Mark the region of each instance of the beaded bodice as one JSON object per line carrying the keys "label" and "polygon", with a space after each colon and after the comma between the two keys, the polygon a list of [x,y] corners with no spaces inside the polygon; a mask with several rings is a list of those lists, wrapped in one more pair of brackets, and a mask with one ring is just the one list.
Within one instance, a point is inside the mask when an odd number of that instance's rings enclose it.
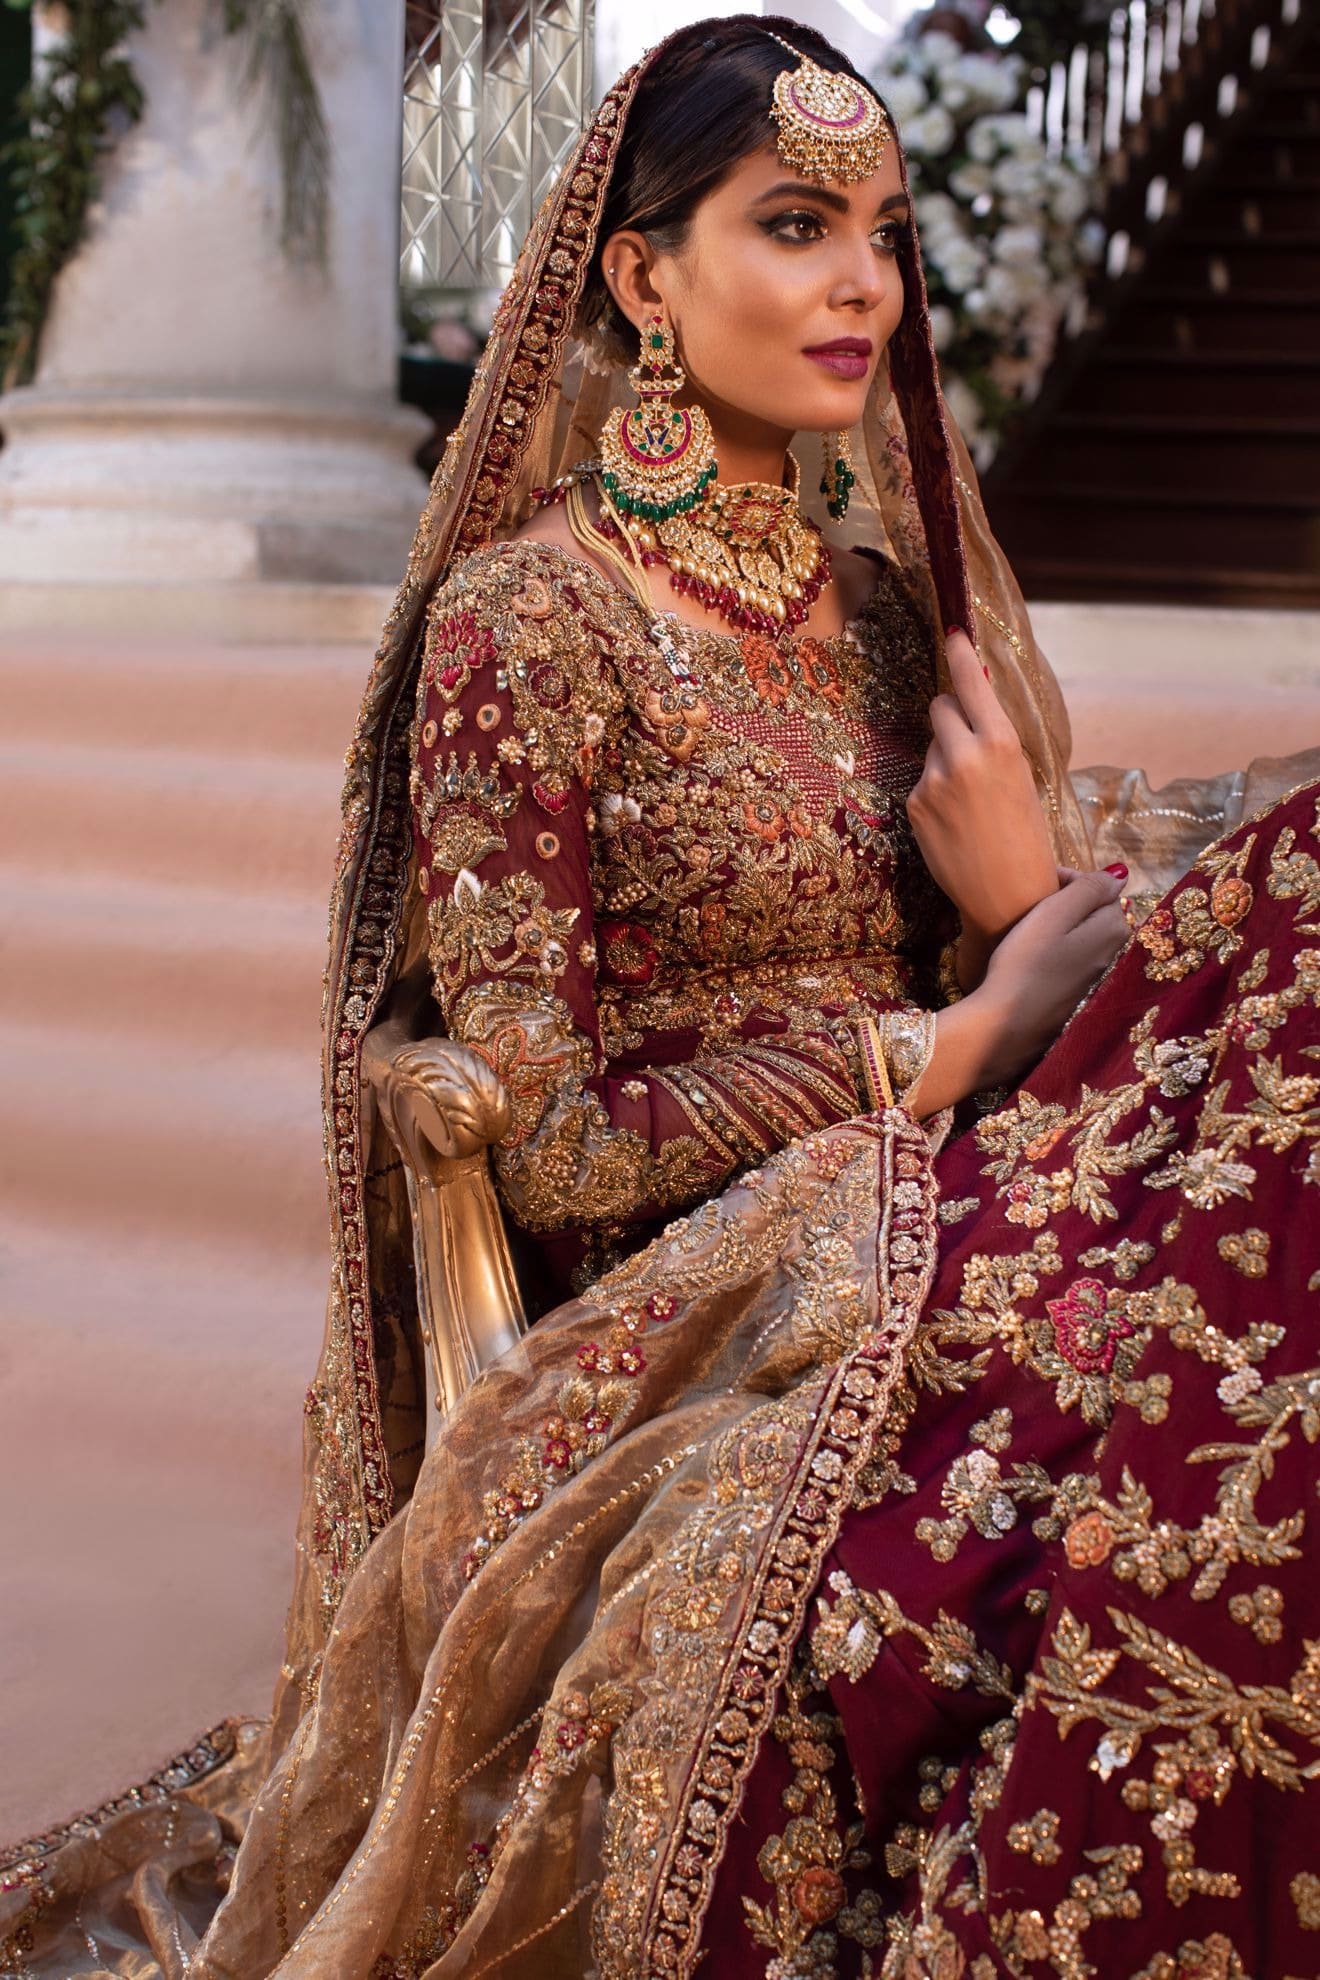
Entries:
{"label": "beaded bodice", "polygon": [[[766,1125],[710,1117],[716,1065],[742,1080],[751,1054],[803,1049],[820,1111],[822,1056],[842,1088],[824,1110],[835,1118],[862,1105],[840,1053],[837,1027],[850,1011],[935,1002],[935,959],[951,931],[948,907],[916,854],[903,803],[923,764],[934,675],[933,643],[898,576],[878,565],[876,591],[844,636],[825,640],[724,634],[673,624],[673,642],[656,642],[638,604],[592,566],[556,547],[526,540],[487,549],[458,566],[431,606],[414,733],[412,796],[435,987],[448,1028],[489,1055],[513,1092],[530,1142],[581,1100],[615,1156],[630,1137],[647,1145],[629,1182],[652,1209],[701,1193],[695,1182],[766,1149]],[[574,1186],[597,1191],[570,1221],[599,1223],[627,1189],[582,1157],[582,1118],[573,1123],[575,1184],[528,1160],[514,1208],[544,1228],[563,1221]],[[769,1145],[811,1123],[783,1117]],[[686,1138],[658,1125],[674,1103]]]}

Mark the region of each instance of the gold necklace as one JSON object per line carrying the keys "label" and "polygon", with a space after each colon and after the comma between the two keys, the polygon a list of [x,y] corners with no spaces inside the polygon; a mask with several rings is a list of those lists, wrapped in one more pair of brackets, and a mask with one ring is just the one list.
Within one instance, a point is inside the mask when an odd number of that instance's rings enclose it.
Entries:
{"label": "gold necklace", "polygon": [[622,513],[601,481],[599,462],[583,462],[549,490],[533,492],[540,501],[562,500],[568,483],[597,478],[602,514],[598,532],[609,541],[623,542],[642,566],[666,565],[673,590],[691,597],[738,629],[757,631],[775,638],[800,626],[831,578],[830,554],[816,526],[801,516],[799,505],[800,468],[792,456],[789,486],[753,482],[711,485],[689,509],[657,520]]}
{"label": "gold necklace", "polygon": [[672,588],[690,596],[737,628],[757,631],[775,637],[802,624],[831,577],[830,554],[816,526],[802,517],[798,504],[800,469],[791,455],[791,481],[788,487],[757,482],[713,484],[690,510],[654,521],[619,514],[602,490],[607,524],[627,532],[645,565],[660,563],[668,566]]}

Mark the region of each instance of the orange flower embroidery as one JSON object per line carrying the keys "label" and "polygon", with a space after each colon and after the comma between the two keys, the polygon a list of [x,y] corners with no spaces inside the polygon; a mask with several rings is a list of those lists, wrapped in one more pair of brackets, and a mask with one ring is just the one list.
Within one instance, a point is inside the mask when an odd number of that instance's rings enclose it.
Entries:
{"label": "orange flower embroidery", "polygon": [[805,638],[797,645],[797,659],[803,683],[807,690],[834,706],[843,699],[843,686],[835,660],[824,645],[815,639]]}
{"label": "orange flower embroidery", "polygon": [[835,1871],[825,1866],[815,1866],[804,1869],[792,1886],[792,1899],[795,1910],[804,1921],[813,1925],[824,1924],[837,1915],[847,1896],[843,1878]]}
{"label": "orange flower embroidery", "polygon": [[777,810],[769,800],[762,798],[744,802],[744,819],[748,829],[759,837],[768,845],[777,843],[786,828],[786,821],[782,813]]}
{"label": "orange flower embroidery", "polygon": [[1101,1565],[1108,1557],[1114,1545],[1115,1534],[1108,1520],[1098,1511],[1091,1511],[1074,1520],[1068,1529],[1065,1538],[1065,1552],[1070,1565],[1076,1568],[1089,1568]]}
{"label": "orange flower embroidery", "polygon": [[744,635],[738,643],[745,672],[759,697],[777,708],[784,706],[788,699],[792,683],[792,676],[787,660],[771,639],[763,634],[751,633]]}
{"label": "orange flower embroidery", "polygon": [[1236,926],[1250,911],[1253,900],[1253,889],[1247,881],[1232,875],[1223,875],[1213,883],[1210,898],[1211,908],[1215,921],[1226,929]]}

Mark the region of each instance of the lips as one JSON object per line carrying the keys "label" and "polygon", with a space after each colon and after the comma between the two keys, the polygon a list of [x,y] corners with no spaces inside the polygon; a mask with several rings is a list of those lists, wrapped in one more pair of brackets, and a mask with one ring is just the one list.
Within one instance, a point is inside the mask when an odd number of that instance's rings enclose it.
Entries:
{"label": "lips", "polygon": [[864,376],[869,364],[873,347],[869,338],[842,338],[825,345],[808,349],[804,354],[829,369],[842,378],[855,379]]}

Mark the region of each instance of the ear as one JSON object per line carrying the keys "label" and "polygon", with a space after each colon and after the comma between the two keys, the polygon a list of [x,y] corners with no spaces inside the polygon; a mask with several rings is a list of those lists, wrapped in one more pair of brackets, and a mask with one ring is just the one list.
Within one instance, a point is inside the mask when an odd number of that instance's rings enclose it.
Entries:
{"label": "ear", "polygon": [[656,254],[643,235],[637,231],[626,229],[615,233],[606,241],[602,254],[602,271],[606,285],[617,308],[639,331],[645,321],[664,305],[664,298],[656,282]]}

